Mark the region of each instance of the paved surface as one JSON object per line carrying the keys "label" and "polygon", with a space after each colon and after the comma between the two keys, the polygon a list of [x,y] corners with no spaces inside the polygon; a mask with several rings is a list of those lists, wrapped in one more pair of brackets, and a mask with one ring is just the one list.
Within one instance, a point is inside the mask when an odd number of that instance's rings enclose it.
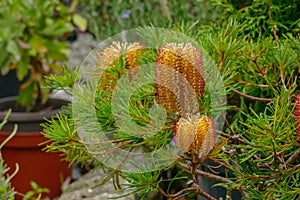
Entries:
{"label": "paved surface", "polygon": [[[102,186],[91,189],[94,186],[100,183],[105,178],[110,174],[107,174],[103,173],[102,169],[97,169],[89,172],[81,177],[76,181],[70,184],[64,186],[62,195],[59,198],[59,200],[105,200],[110,198],[119,196],[125,194],[125,192],[116,192],[113,185],[112,180],[111,180]],[[133,195],[125,197],[119,198],[119,200],[135,200],[134,196]]]}

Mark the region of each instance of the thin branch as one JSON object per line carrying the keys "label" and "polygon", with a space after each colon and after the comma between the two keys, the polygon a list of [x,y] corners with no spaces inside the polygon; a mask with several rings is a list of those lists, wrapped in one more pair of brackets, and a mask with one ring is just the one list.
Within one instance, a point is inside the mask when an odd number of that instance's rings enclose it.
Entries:
{"label": "thin branch", "polygon": [[225,123],[228,128],[233,136],[234,135],[235,135],[234,131],[233,130],[230,125],[230,124],[227,119],[225,114],[223,110],[222,112],[222,114],[224,121],[225,119]]}
{"label": "thin branch", "polygon": [[299,159],[300,155],[300,147],[286,162],[286,164],[291,164],[295,162],[298,157]]}
{"label": "thin branch", "polygon": [[233,141],[237,142],[241,144],[247,144],[247,142],[246,142],[240,138],[240,136],[236,134],[231,136],[232,135],[229,135],[221,131],[217,130],[216,131],[217,133],[226,138],[228,138]]}
{"label": "thin branch", "polygon": [[272,98],[264,98],[256,97],[249,95],[243,93],[235,89],[232,90],[232,91],[242,96],[251,100],[265,102],[271,102],[275,100]]}
{"label": "thin branch", "polygon": [[[216,175],[209,173],[203,171],[198,169],[198,170],[195,171],[195,173],[201,176],[203,176],[215,181],[223,183],[232,183],[232,181],[226,178]],[[191,172],[191,167],[185,164],[178,162],[177,165],[182,169],[188,172]]]}
{"label": "thin branch", "polygon": [[164,196],[169,199],[176,200],[181,198],[187,195],[188,192],[194,191],[195,194],[198,194],[204,197],[209,200],[217,200],[209,194],[201,190],[200,186],[195,184],[194,183],[192,187],[183,189],[178,192],[174,194],[168,194],[160,188],[158,188],[158,191]]}
{"label": "thin branch", "polygon": [[98,152],[93,152],[89,151],[89,153],[91,153],[93,155],[99,155],[108,154],[118,150],[122,149],[126,147],[133,142],[127,142],[129,143],[122,144],[122,145],[110,148],[109,149]]}
{"label": "thin branch", "polygon": [[159,187],[158,188],[159,193],[165,197],[167,197],[168,199],[169,196],[166,192]]}
{"label": "thin branch", "polygon": [[[221,166],[230,170],[231,169],[228,163],[226,163],[220,162],[220,161],[210,157],[207,158],[213,162],[218,165],[217,168]],[[203,163],[203,165],[206,164],[205,165],[208,169],[209,167],[211,171],[213,167],[214,168],[216,167],[208,165],[207,164]]]}
{"label": "thin branch", "polygon": [[271,0],[268,0],[268,6],[269,16],[272,27],[272,29],[275,41],[279,40],[278,39],[277,33],[276,32],[276,28],[273,20],[272,17],[271,2]]}
{"label": "thin branch", "polygon": [[199,188],[191,187],[190,188],[186,188],[181,190],[178,192],[174,194],[170,194],[169,197],[173,198],[177,198],[181,196],[185,193],[192,191],[197,191],[198,189]]}
{"label": "thin branch", "polygon": [[235,80],[239,83],[243,84],[247,86],[253,86],[262,88],[266,88],[270,87],[270,85],[260,84],[255,84],[244,81],[238,78]]}
{"label": "thin branch", "polygon": [[216,200],[216,199],[207,193],[201,190],[199,194],[209,200]]}

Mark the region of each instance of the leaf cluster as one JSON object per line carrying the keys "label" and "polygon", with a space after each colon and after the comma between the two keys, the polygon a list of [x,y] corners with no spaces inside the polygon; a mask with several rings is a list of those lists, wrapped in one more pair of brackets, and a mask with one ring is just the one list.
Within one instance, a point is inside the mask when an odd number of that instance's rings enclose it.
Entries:
{"label": "leaf cluster", "polygon": [[285,34],[289,33],[295,35],[299,34],[300,26],[300,21],[299,2],[295,0],[290,1],[278,0],[241,0],[243,1],[235,0],[211,0],[212,5],[224,11],[223,15],[219,16],[220,20],[225,19],[225,21],[229,19],[236,20],[242,24],[240,31],[244,33],[247,37],[255,39],[260,36],[264,36],[267,37],[271,36],[283,38]]}
{"label": "leaf cluster", "polygon": [[[164,23],[173,24],[181,23],[182,21],[187,22],[199,20],[202,23],[207,23],[217,18],[218,13],[220,13],[222,9],[212,7],[209,1],[201,0],[196,1],[188,0],[172,0],[164,1],[166,0],[143,1],[139,0],[123,1],[114,0],[110,1],[84,0],[79,2],[77,12],[85,16],[89,21],[88,30],[94,35],[97,40],[101,40],[106,38],[109,36],[117,34],[123,30],[127,30],[151,24],[158,27],[162,26]],[[118,24],[118,26],[114,26],[113,24]]]}
{"label": "leaf cluster", "polygon": [[297,142],[294,115],[294,95],[299,93],[299,49],[296,44],[299,44],[299,37],[287,36],[281,39],[275,40],[271,37],[258,37],[254,40],[248,39],[239,31],[242,25],[233,23],[214,27],[207,30],[199,37],[203,45],[218,65],[221,73],[232,76],[231,81],[225,86],[232,88],[227,90],[228,107],[224,129],[225,133],[221,133],[222,138],[230,139],[224,146],[226,155],[231,159],[227,162],[224,157],[220,159],[234,175],[233,184],[224,184],[228,190],[238,189],[245,199],[299,199],[299,185],[297,181],[299,170],[299,146]]}
{"label": "leaf cluster", "polygon": [[57,0],[51,1],[45,1],[41,0],[35,1],[21,1],[23,0],[9,1],[1,1],[0,6],[0,23],[1,27],[0,34],[0,66],[1,74],[5,74],[11,70],[16,70],[16,75],[19,80],[25,79],[20,89],[21,92],[17,100],[21,106],[27,106],[29,110],[36,103],[45,103],[49,91],[46,87],[44,76],[52,73],[57,70],[60,62],[67,60],[67,55],[69,52],[69,48],[65,42],[67,35],[75,29],[72,23],[72,16],[69,8]]}

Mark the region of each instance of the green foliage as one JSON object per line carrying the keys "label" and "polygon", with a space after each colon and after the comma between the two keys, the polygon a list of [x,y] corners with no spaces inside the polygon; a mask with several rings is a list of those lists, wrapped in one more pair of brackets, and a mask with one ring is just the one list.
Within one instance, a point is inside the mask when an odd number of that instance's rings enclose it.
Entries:
{"label": "green foliage", "polygon": [[[239,31],[242,25],[234,22],[230,22],[232,23],[219,25],[205,31],[199,38],[202,45],[209,53],[218,66],[221,73],[227,76],[231,76],[231,80],[227,86],[227,91],[229,96],[228,105],[234,107],[234,109],[230,109],[228,117],[234,129],[239,130],[239,120],[244,121],[246,117],[241,113],[249,113],[251,108],[256,112],[263,112],[266,105],[276,97],[279,96],[282,90],[288,90],[290,95],[292,96],[298,81],[296,73],[299,73],[299,50],[296,45],[299,44],[299,37],[292,37],[291,35],[278,41],[274,41],[271,37],[258,37],[255,41],[250,39],[245,39],[243,34]],[[245,96],[240,96],[241,93],[260,98],[263,98],[254,100]]]}
{"label": "green foliage", "polygon": [[162,178],[160,178],[161,171],[155,171],[155,172],[135,173],[122,173],[123,177],[125,177],[129,182],[129,183],[124,185],[127,190],[134,189],[131,193],[133,194],[137,194],[139,195],[141,199],[146,199],[146,198],[151,191],[157,191],[159,187],[159,185],[162,180]]}
{"label": "green foliage", "polygon": [[42,194],[44,193],[48,193],[50,192],[48,188],[42,188],[38,186],[36,182],[31,181],[30,183],[32,190],[28,191],[23,197],[23,200],[32,200],[30,199],[41,200],[42,198]]}
{"label": "green foliage", "polygon": [[47,99],[48,90],[45,86],[45,81],[43,76],[51,73],[58,69],[58,62],[65,61],[69,52],[69,48],[64,41],[68,33],[72,32],[74,28],[69,8],[64,5],[57,0],[51,1],[37,0],[39,1],[21,1],[23,0],[9,1],[1,1],[0,6],[0,26],[2,27],[0,31],[0,69],[2,74],[6,73],[10,70],[16,69],[18,79],[22,81],[29,72],[30,77],[21,87],[21,93],[18,98],[19,105],[28,106],[28,109],[32,108],[34,103],[44,103]]}
{"label": "green foliage", "polygon": [[[274,39],[271,34],[266,34],[261,31],[256,35],[256,30],[251,29],[255,35],[255,39],[249,39],[251,34],[245,30],[245,24],[234,21],[228,21],[210,26],[192,23],[183,23],[173,28],[195,38],[207,52],[218,68],[223,78],[227,97],[227,110],[224,116],[225,124],[223,130],[219,130],[218,142],[212,151],[195,165],[188,156],[184,157],[179,157],[171,164],[160,170],[151,170],[151,165],[146,173],[141,166],[141,173],[123,172],[116,168],[108,178],[122,177],[129,183],[121,186],[131,194],[138,194],[146,200],[152,190],[167,198],[177,198],[190,195],[201,195],[208,198],[213,199],[209,194],[205,194],[195,180],[198,175],[218,181],[218,185],[226,188],[228,195],[234,190],[238,190],[245,199],[295,199],[299,198],[300,151],[296,136],[296,127],[293,114],[295,107],[293,102],[295,94],[299,93],[300,38],[291,34],[282,35]],[[110,135],[109,140],[115,144],[117,148],[131,149],[139,147],[147,152],[162,148],[172,140],[174,118],[169,115],[161,132],[151,135],[136,134],[138,130],[133,126],[125,123],[125,127],[119,128],[122,116],[112,116],[112,102],[116,99],[110,98],[110,91],[104,91],[97,87],[93,104],[83,98],[89,93],[82,90],[82,101],[78,103],[76,108],[82,118],[83,126],[91,132],[96,131],[100,123],[104,135]],[[150,112],[158,108],[152,106],[156,100],[155,93],[155,86],[150,84],[142,85],[137,85],[137,89],[132,93],[128,92],[129,88],[128,77],[124,74],[125,64],[121,59],[114,63],[114,67],[106,70],[117,79],[125,76],[118,87],[121,96],[131,95],[128,103],[118,102],[120,113],[127,112],[131,113],[127,116],[142,127],[147,127],[151,119],[157,119],[158,124],[161,120],[161,113],[156,110],[154,118]],[[74,122],[77,116],[70,112],[59,115],[44,126],[44,133],[53,143],[46,148],[50,151],[59,151],[64,152],[69,160],[87,162],[94,159],[93,154],[85,148],[76,131]],[[56,76],[49,79],[54,87],[66,86],[70,87],[69,83],[75,83],[75,76],[68,75],[66,79]],[[137,59],[140,64],[152,63],[156,52],[143,55],[146,59]],[[205,94],[204,98],[200,100],[207,108],[209,94]],[[95,109],[98,124],[88,124],[93,117]],[[218,174],[218,166],[225,168],[226,174]],[[202,171],[199,165],[208,168],[207,172]],[[151,77],[151,71],[140,71],[144,73]],[[176,188],[177,180],[183,188]],[[81,149],[76,154],[73,148]],[[213,165],[208,164],[204,161],[211,161]],[[252,4],[258,4],[263,1],[256,2]],[[193,184],[189,185],[189,179]]]}
{"label": "green foliage", "polygon": [[[296,199],[300,196],[299,188],[299,184],[293,182],[298,179],[298,174],[300,171],[299,166],[296,165],[297,161],[291,162],[287,160],[298,150],[295,138],[294,125],[294,121],[292,115],[291,103],[287,92],[283,92],[274,102],[266,107],[264,113],[255,113],[254,111],[246,114],[247,119],[242,128],[241,136],[246,143],[237,145],[236,148],[245,150],[237,155],[236,154],[237,164],[237,176],[240,176],[235,185],[238,187],[245,186],[244,191],[252,197],[256,197],[258,199],[265,198],[270,199],[274,198],[279,199]],[[249,168],[249,170],[242,169],[245,162]]]}
{"label": "green foliage", "polygon": [[[9,170],[9,169],[4,162],[1,152],[0,153],[0,199],[10,200],[14,200],[14,196],[16,193],[12,187],[10,182],[11,180],[18,171],[18,166],[16,163],[16,169],[14,173],[9,176],[8,177],[7,173]],[[15,126],[13,131],[9,137],[4,141],[0,144],[0,151],[7,142],[15,135],[17,130],[17,126]],[[7,124],[7,119],[10,114],[11,110],[9,110],[6,116],[0,124],[0,131],[6,122]]]}
{"label": "green foliage", "polygon": [[14,196],[16,192],[15,192],[11,186],[10,180],[11,180],[13,176],[9,176],[8,178],[6,173],[7,173],[9,169],[5,164],[1,154],[0,155],[0,197],[1,199],[14,200]]}
{"label": "green foliage", "polygon": [[65,159],[74,163],[82,163],[82,165],[88,165],[90,164],[99,165],[97,160],[93,158],[84,145],[79,137],[70,114],[69,108],[67,108],[63,111],[67,113],[56,115],[58,117],[47,120],[47,122],[43,124],[44,130],[47,134],[44,134],[48,141],[43,144],[47,144],[44,150],[48,152],[62,152],[66,155]]}
{"label": "green foliage", "polygon": [[240,31],[244,32],[246,36],[254,39],[261,35],[268,37],[272,35],[276,37],[274,34],[274,30],[277,36],[282,37],[287,33],[291,33],[295,35],[299,34],[300,28],[300,13],[299,9],[300,3],[296,0],[287,1],[283,0],[241,0],[243,1],[235,0],[212,0],[212,4],[216,6],[216,8],[223,9],[227,14],[221,18],[228,20],[229,18],[237,21],[242,23],[242,27]]}
{"label": "green foliage", "polygon": [[74,84],[76,79],[78,79],[77,69],[76,69],[72,72],[68,67],[64,65],[60,71],[62,72],[63,76],[62,76],[58,74],[52,74],[48,76],[45,76],[47,87],[52,88],[54,88],[58,90],[63,90],[67,93],[70,93],[70,89],[72,88]]}
{"label": "green foliage", "polygon": [[[207,23],[216,18],[220,9],[211,7],[208,1],[202,0],[195,1],[191,0],[162,0],[146,1],[138,0],[124,1],[114,0],[110,1],[106,0],[102,1],[92,0],[84,0],[79,2],[78,8],[78,12],[85,16],[89,21],[88,30],[95,36],[97,40],[105,39],[109,36],[117,34],[123,30],[127,30],[151,24],[160,27],[164,22],[171,24],[181,23],[183,21],[187,22],[192,21],[192,22],[199,21],[202,23]],[[118,23],[118,27],[114,25]]]}
{"label": "green foliage", "polygon": [[222,73],[226,72],[228,75],[232,75],[232,85],[226,85],[230,87],[235,85],[235,89],[231,90],[228,94],[228,104],[230,108],[227,112],[227,119],[229,124],[224,128],[225,132],[238,138],[229,137],[230,141],[224,146],[235,153],[227,152],[234,173],[236,177],[233,185],[226,188],[238,189],[246,194],[245,199],[295,199],[299,198],[299,184],[294,183],[298,179],[299,167],[299,148],[296,141],[295,124],[293,113],[294,108],[293,103],[293,96],[299,92],[299,80],[297,76],[299,73],[299,50],[295,44],[299,44],[299,37],[295,37],[289,36],[280,40],[275,41],[270,37],[257,37],[255,41],[246,39],[242,33],[238,31],[241,25],[230,24],[228,25],[215,27],[206,34],[200,36],[202,43],[219,66]]}

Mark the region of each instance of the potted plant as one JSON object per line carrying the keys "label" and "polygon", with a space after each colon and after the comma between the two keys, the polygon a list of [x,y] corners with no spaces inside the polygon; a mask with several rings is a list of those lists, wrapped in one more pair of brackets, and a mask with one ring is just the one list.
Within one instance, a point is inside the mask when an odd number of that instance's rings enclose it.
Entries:
{"label": "potted plant", "polygon": [[[130,194],[138,194],[143,199],[150,199],[151,191],[157,192],[161,196],[152,199],[195,199],[200,195],[199,199],[241,199],[299,199],[299,139],[299,68],[299,46],[298,25],[292,17],[296,17],[297,4],[287,5],[269,1],[254,1],[256,2],[234,3],[237,5],[224,4],[231,11],[239,11],[233,15],[233,19],[246,18],[241,24],[228,20],[209,26],[189,27],[188,23],[174,28],[195,39],[208,54],[201,54],[210,56],[222,76],[226,92],[227,110],[223,112],[224,127],[215,131],[219,135],[216,143],[210,152],[205,152],[201,147],[209,149],[214,144],[204,143],[206,135],[212,142],[215,130],[201,120],[205,118],[190,118],[183,121],[178,113],[175,96],[169,91],[155,84],[145,86],[139,82],[140,78],[147,76],[157,81],[157,71],[144,71],[143,65],[151,63],[168,65],[177,69],[189,82],[194,72],[185,73],[187,68],[181,68],[189,62],[178,62],[178,55],[186,54],[190,61],[196,61],[193,48],[176,51],[179,45],[172,47],[175,54],[166,54],[167,47],[161,47],[159,42],[154,44],[155,48],[144,48],[149,41],[140,43],[139,36],[149,36],[150,43],[158,40],[167,42],[175,38],[172,34],[158,34],[147,29],[152,37],[144,32],[128,39],[131,43],[110,43],[119,41],[125,34],[103,43],[83,63],[96,67],[84,74],[84,81],[77,79],[64,79],[59,76],[52,76],[52,86],[64,88],[70,81],[74,83],[73,95],[74,101],[70,111],[44,124],[44,134],[53,143],[47,147],[49,151],[60,151],[66,153],[66,158],[75,162],[90,163],[97,167],[106,167],[111,170],[111,175],[95,186],[100,186],[111,178],[115,181],[115,189],[125,189]],[[138,154],[141,149],[156,155],[156,150],[168,145],[177,147],[179,152],[171,164],[158,169],[148,160],[144,161]],[[198,92],[201,114],[205,113],[211,105],[207,99],[207,84],[199,84],[197,88],[205,92]],[[164,125],[161,133],[144,135],[147,125],[158,125],[160,121]],[[188,129],[189,123],[197,121],[196,130],[200,127],[210,127],[203,131],[202,144],[198,131]],[[173,158],[168,152],[162,151],[166,157],[147,157],[161,164],[166,160]],[[179,79],[170,71],[169,76],[161,76],[175,85]],[[159,102],[166,110],[162,113],[153,103]],[[204,156],[198,159],[191,153],[195,149]],[[283,23],[279,21],[282,17],[273,12],[284,13],[287,18]],[[120,177],[126,179],[128,183],[121,185],[117,182]],[[214,193],[215,188],[223,188],[223,193]],[[183,139],[193,134],[195,139]],[[174,43],[178,42],[185,47],[184,43],[175,39]],[[238,197],[234,196],[233,191],[238,191]],[[87,65],[82,65],[81,74]],[[147,78],[143,83],[151,83]],[[132,159],[129,165],[126,161]],[[136,127],[136,123],[143,128]],[[286,27],[278,30],[277,27]]]}
{"label": "potted plant", "polygon": [[[19,193],[25,194],[30,188],[30,181],[34,181],[43,187],[47,187],[51,190],[50,197],[56,197],[60,192],[60,187],[64,179],[70,175],[71,170],[67,162],[61,161],[61,157],[57,154],[42,152],[44,146],[39,144],[46,140],[40,133],[41,130],[40,123],[44,122],[45,118],[49,119],[63,107],[69,103],[65,98],[48,97],[51,90],[47,88],[44,76],[54,73],[58,73],[58,66],[67,59],[69,48],[66,43],[67,34],[71,33],[77,23],[80,16],[73,14],[71,9],[58,1],[45,1],[25,2],[21,1],[9,2],[5,1],[0,3],[2,8],[0,22],[3,27],[0,32],[1,59],[0,62],[1,73],[4,75],[8,73],[12,74],[12,78],[20,82],[13,93],[1,94],[0,105],[0,119],[3,119],[8,109],[12,108],[12,113],[9,118],[7,124],[3,127],[0,136],[2,142],[10,135],[11,127],[16,123],[20,125],[17,133],[13,139],[6,143],[2,150],[4,159],[13,172],[15,163],[19,163],[20,169],[18,173],[12,180],[12,184]],[[1,87],[12,87],[9,82],[1,83]],[[0,75],[0,81],[6,81],[5,77]],[[22,197],[16,196],[17,199]]]}

